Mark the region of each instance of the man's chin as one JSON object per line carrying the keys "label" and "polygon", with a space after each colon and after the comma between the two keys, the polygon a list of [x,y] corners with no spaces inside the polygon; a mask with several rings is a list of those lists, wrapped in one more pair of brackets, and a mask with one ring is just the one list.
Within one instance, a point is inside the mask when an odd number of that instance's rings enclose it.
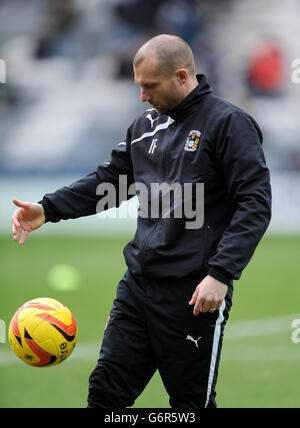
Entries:
{"label": "man's chin", "polygon": [[159,106],[151,105],[152,108],[158,112],[159,112]]}
{"label": "man's chin", "polygon": [[159,106],[153,106],[151,107],[159,113],[159,114],[164,115],[169,111],[169,109]]}

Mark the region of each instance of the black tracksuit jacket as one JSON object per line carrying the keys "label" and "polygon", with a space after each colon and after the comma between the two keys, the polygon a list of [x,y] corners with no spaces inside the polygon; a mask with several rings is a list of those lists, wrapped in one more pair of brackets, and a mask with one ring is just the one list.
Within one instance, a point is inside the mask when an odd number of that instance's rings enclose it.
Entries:
{"label": "black tracksuit jacket", "polygon": [[[271,196],[270,179],[262,148],[262,133],[255,120],[239,108],[217,97],[212,91],[204,75],[199,75],[197,88],[168,115],[160,115],[154,110],[149,110],[136,119],[128,129],[126,139],[112,151],[111,160],[99,166],[95,171],[68,187],[64,187],[51,194],[46,194],[42,201],[47,221],[53,222],[95,214],[100,197],[97,193],[98,185],[105,182],[112,183],[118,188],[120,175],[125,176],[128,186],[134,183],[143,183],[149,188],[152,183],[204,183],[204,225],[197,229],[186,229],[186,218],[138,218],[135,237],[124,249],[125,260],[132,274],[156,278],[180,278],[199,275],[200,280],[207,273],[230,286],[233,279],[239,279],[243,270],[250,260],[269,223],[271,215]],[[194,147],[187,151],[189,138]],[[191,136],[191,131],[198,131]],[[117,200],[116,206],[122,201]]]}

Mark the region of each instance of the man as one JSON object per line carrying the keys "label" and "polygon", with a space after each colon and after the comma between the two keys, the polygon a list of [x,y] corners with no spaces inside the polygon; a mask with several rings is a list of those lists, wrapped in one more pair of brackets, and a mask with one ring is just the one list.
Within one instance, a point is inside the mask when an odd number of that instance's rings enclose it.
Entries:
{"label": "man", "polygon": [[[46,195],[39,204],[13,200],[19,208],[13,216],[13,239],[23,245],[29,233],[48,221],[52,222],[94,214],[105,195],[99,196],[98,186],[108,182],[118,189],[125,182],[128,190],[135,183],[138,195],[143,187],[149,190],[148,199],[140,198],[141,208],[135,238],[125,247],[124,254],[128,269],[118,286],[117,294],[105,332],[98,363],[90,378],[89,407],[131,407],[158,368],[173,407],[185,408],[216,407],[215,392],[224,328],[231,305],[234,279],[239,279],[244,268],[251,258],[270,221],[271,203],[270,180],[261,145],[263,136],[257,124],[246,112],[214,95],[204,75],[196,76],[192,50],[181,38],[169,35],[161,35],[152,39],[140,48],[134,59],[135,81],[141,88],[141,100],[153,106],[135,120],[128,130],[126,139],[113,150],[111,161],[99,166],[97,170],[71,185]],[[196,186],[204,182],[204,221],[197,227],[187,227],[187,215],[175,216],[176,197],[168,215],[151,216],[143,215],[153,204],[152,183],[179,184],[182,188],[190,183],[192,191],[190,199],[196,207],[200,196]],[[122,203],[119,197],[115,205]],[[182,205],[189,199],[184,197]]]}

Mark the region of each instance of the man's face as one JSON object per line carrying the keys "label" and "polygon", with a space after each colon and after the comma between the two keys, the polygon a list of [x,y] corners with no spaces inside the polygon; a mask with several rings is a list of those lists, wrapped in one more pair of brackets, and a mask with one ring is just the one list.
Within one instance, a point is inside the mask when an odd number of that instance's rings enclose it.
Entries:
{"label": "man's face", "polygon": [[168,75],[160,73],[155,54],[151,53],[134,69],[136,83],[140,86],[141,90],[140,98],[142,102],[147,102],[161,114],[165,114],[176,107],[180,103],[183,98],[182,93],[182,89],[176,74]]}

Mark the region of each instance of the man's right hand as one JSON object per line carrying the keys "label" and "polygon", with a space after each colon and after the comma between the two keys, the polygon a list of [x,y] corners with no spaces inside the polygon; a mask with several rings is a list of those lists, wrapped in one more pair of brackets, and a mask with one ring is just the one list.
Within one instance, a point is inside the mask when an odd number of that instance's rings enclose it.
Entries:
{"label": "man's right hand", "polygon": [[12,217],[12,228],[13,238],[15,242],[19,241],[20,246],[24,244],[30,232],[34,231],[43,225],[46,221],[45,216],[44,209],[42,205],[38,203],[22,202],[16,199],[13,199],[13,203],[19,208],[15,211]]}

